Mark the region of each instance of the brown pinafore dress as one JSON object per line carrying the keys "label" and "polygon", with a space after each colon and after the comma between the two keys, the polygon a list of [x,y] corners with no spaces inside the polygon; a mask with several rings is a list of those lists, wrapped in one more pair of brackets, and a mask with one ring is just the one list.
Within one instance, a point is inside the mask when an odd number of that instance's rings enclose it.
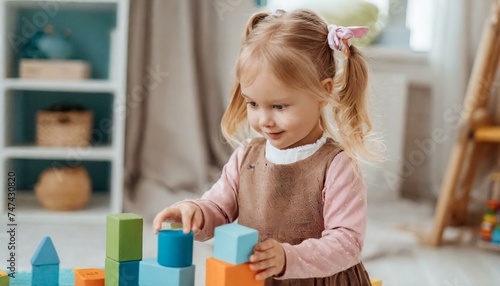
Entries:
{"label": "brown pinafore dress", "polygon": [[[239,214],[238,223],[259,230],[259,242],[271,238],[281,242],[296,245],[309,238],[320,238],[324,227],[322,189],[323,191],[326,173],[335,156],[341,151],[330,138],[317,152],[307,158],[291,164],[273,164],[265,159],[265,150],[266,140],[262,138],[256,138],[249,143],[247,151],[242,160],[240,172],[240,183],[238,197]],[[310,286],[353,285],[370,286],[369,277],[361,262],[359,264],[328,277],[301,279],[279,280],[268,278],[265,282],[265,286]]]}

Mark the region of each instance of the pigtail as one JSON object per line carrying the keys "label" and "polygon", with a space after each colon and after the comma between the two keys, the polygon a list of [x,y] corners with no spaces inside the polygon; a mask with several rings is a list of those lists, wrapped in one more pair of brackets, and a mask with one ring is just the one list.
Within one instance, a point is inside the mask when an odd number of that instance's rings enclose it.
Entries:
{"label": "pigtail", "polygon": [[242,123],[246,120],[246,105],[244,99],[241,95],[241,89],[239,81],[235,81],[231,94],[230,101],[228,106],[221,120],[221,125],[222,133],[225,139],[234,147],[238,145],[242,138],[238,138],[236,135],[238,132]]}
{"label": "pigtail", "polygon": [[368,84],[368,67],[363,55],[355,46],[349,46],[349,55],[346,59],[343,69],[339,74],[336,83],[336,88],[337,92],[336,103],[333,108],[334,118],[338,127],[338,132],[343,142],[343,146],[345,150],[350,156],[357,157],[355,154],[358,150],[367,158],[379,161],[383,160],[382,157],[369,150],[366,145],[367,138],[372,130],[372,124],[368,112],[366,96],[366,92]]}
{"label": "pigtail", "polygon": [[243,35],[243,41],[244,43],[256,25],[264,19],[270,15],[270,13],[265,11],[259,11],[261,12],[254,13],[251,17],[247,23],[247,25],[245,31]]}
{"label": "pigtail", "polygon": [[[221,123],[222,134],[229,143],[235,148],[244,138],[245,134],[238,135],[239,132],[244,133],[244,130],[240,130],[242,125],[246,120],[246,103],[244,99],[241,95],[241,87],[239,81],[236,79],[231,92],[229,104],[222,118]],[[254,13],[247,23],[243,36],[242,42],[245,43],[248,37],[256,26],[271,13],[262,11],[263,12]]]}

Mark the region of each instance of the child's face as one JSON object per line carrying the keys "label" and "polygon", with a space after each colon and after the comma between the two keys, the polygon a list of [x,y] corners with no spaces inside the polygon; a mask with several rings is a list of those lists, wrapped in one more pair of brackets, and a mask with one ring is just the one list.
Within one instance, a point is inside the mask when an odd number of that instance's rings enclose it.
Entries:
{"label": "child's face", "polygon": [[279,149],[284,149],[291,148],[313,143],[317,141],[323,133],[319,125],[319,120],[321,112],[321,106],[319,101],[311,95],[288,87],[275,78],[273,74],[269,72],[262,72],[257,77],[253,83],[248,85],[241,81],[241,87],[242,95],[245,99],[247,103],[247,119],[253,129],[264,137],[275,147]]}

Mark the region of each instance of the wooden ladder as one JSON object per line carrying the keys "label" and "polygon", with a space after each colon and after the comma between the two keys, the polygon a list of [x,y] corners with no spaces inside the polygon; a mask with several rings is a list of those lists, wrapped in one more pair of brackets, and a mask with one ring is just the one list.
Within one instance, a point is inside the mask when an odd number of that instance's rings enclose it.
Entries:
{"label": "wooden ladder", "polygon": [[[500,59],[500,0],[496,0],[493,4],[492,14],[485,24],[466,91],[463,108],[456,139],[451,151],[450,157],[435,211],[434,225],[428,241],[432,245],[441,245],[443,232],[450,219],[457,223],[463,223],[467,215],[467,206],[474,179],[476,168],[484,155],[484,149],[482,145],[488,143],[500,143],[500,127],[492,125],[486,110],[496,72],[498,68]],[[463,176],[461,192],[457,191],[460,180]]]}

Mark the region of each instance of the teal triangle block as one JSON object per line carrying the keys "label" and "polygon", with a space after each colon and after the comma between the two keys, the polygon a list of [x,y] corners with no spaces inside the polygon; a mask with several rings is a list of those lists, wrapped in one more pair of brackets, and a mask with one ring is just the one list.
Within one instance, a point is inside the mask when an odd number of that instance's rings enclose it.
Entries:
{"label": "teal triangle block", "polygon": [[31,264],[34,266],[46,265],[59,264],[59,260],[58,255],[50,237],[44,237],[41,242],[33,256],[31,260]]}

